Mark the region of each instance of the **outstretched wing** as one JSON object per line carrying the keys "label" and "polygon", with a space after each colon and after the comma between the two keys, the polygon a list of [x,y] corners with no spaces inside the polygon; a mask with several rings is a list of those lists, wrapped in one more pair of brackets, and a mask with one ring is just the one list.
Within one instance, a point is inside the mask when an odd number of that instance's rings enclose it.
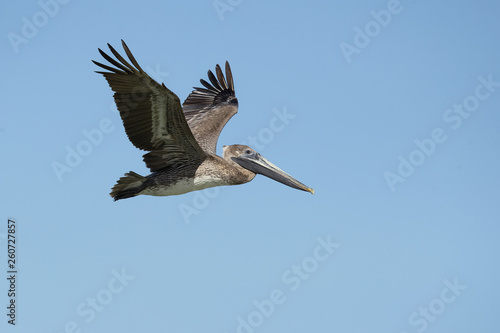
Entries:
{"label": "outstretched wing", "polygon": [[205,88],[196,87],[183,103],[183,108],[185,117],[194,136],[201,147],[205,152],[216,154],[216,149],[217,141],[221,131],[230,118],[237,113],[238,106],[238,102],[235,96],[234,83],[229,63],[226,61],[225,65],[226,77],[225,78],[219,65],[216,66],[216,72],[217,78],[209,69],[208,76],[211,84],[201,78],[200,82]]}
{"label": "outstretched wing", "polygon": [[163,84],[159,84],[143,71],[135,59],[126,44],[122,41],[122,45],[132,65],[126,60],[108,43],[108,47],[117,60],[114,59],[100,49],[100,53],[113,67],[94,61],[92,62],[109,72],[96,71],[105,77],[109,85],[114,92],[114,98],[125,128],[126,133],[130,141],[138,148],[151,152],[144,155],[144,161],[151,171],[156,171],[175,163],[200,163],[207,157],[191,132],[183,113],[179,98]]}

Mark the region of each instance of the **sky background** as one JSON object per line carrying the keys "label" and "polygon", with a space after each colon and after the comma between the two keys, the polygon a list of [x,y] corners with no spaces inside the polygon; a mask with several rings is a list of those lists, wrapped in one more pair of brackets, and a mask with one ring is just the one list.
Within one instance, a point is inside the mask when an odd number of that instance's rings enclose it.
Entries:
{"label": "sky background", "polygon": [[[0,332],[219,332],[223,333],[306,332],[497,332],[499,310],[500,198],[498,168],[500,160],[500,26],[498,1],[320,1],[293,3],[286,1],[211,0],[121,2],[31,0],[6,4],[1,16],[0,145],[2,159],[0,237]],[[184,99],[214,65],[230,61],[240,108],[219,137],[218,153],[223,145],[249,142],[249,137],[257,138],[252,148],[317,192],[313,195],[298,191],[261,176],[242,186],[216,188],[172,197],[143,196],[114,202],[108,194],[118,178],[130,170],[147,175],[141,152],[128,141],[112,98],[112,92],[91,60],[103,61],[97,50],[110,43],[122,53],[120,39],[124,39],[143,68]],[[7,323],[7,219],[16,220],[16,327]],[[66,168],[58,174],[53,165]]]}

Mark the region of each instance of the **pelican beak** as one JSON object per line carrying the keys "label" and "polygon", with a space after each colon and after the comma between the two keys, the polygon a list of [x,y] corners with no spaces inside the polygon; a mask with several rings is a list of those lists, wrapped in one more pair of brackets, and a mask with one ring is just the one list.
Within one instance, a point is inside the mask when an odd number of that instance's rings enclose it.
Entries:
{"label": "pelican beak", "polygon": [[305,185],[286,173],[261,155],[258,153],[254,153],[256,154],[243,155],[236,157],[231,157],[234,162],[235,162],[244,168],[257,174],[260,174],[293,188],[309,192],[314,194],[314,190]]}

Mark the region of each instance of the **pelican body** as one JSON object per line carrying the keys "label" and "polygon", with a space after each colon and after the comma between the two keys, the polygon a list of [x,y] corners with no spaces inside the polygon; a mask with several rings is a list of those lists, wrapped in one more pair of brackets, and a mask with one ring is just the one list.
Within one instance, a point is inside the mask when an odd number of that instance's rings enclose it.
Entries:
{"label": "pelican body", "polygon": [[215,75],[208,70],[209,83],[202,79],[200,81],[204,88],[195,87],[181,106],[179,98],[163,84],[159,84],[144,72],[122,39],[122,45],[130,63],[124,58],[108,43],[108,46],[115,59],[99,49],[100,53],[112,66],[93,61],[96,65],[108,71],[96,71],[104,76],[114,93],[114,99],[121,116],[127,136],[134,146],[148,152],[143,157],[145,163],[152,173],[144,177],[132,171],[127,173],[117,181],[110,194],[115,201],[140,195],[166,196],[183,194],[189,192],[217,186],[244,184],[252,180],[258,173],[296,189],[314,193],[313,189],[309,188],[280,169],[250,147],[237,144],[223,147],[223,157],[216,155],[216,147],[219,135],[226,123],[238,111],[238,101],[235,95],[232,73],[228,61],[225,65],[226,77],[218,64],[215,69]]}

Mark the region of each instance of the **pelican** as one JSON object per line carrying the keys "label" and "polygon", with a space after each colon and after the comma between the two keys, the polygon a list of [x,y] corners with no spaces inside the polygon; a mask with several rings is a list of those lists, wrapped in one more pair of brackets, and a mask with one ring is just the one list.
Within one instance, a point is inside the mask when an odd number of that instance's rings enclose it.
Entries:
{"label": "pelican", "polygon": [[120,114],[127,136],[134,146],[147,152],[142,158],[152,173],[147,176],[142,176],[131,170],[117,181],[110,194],[115,201],[140,195],[164,196],[175,195],[217,186],[244,184],[252,180],[258,173],[296,189],[307,191],[314,194],[314,190],[303,184],[286,173],[248,146],[235,144],[223,147],[223,157],[216,155],[216,145],[221,131],[230,118],[238,112],[238,101],[235,94],[232,73],[228,62],[225,63],[225,78],[219,64],[215,69],[216,76],[209,69],[208,76],[211,83],[201,79],[202,88],[195,87],[181,106],[179,97],[165,86],[152,79],[140,66],[123,40],[122,45],[130,63],[123,57],[108,43],[108,47],[116,60],[100,49],[98,53],[114,67],[92,60],[94,64],[107,71],[95,71],[103,75],[114,93],[114,99]]}

